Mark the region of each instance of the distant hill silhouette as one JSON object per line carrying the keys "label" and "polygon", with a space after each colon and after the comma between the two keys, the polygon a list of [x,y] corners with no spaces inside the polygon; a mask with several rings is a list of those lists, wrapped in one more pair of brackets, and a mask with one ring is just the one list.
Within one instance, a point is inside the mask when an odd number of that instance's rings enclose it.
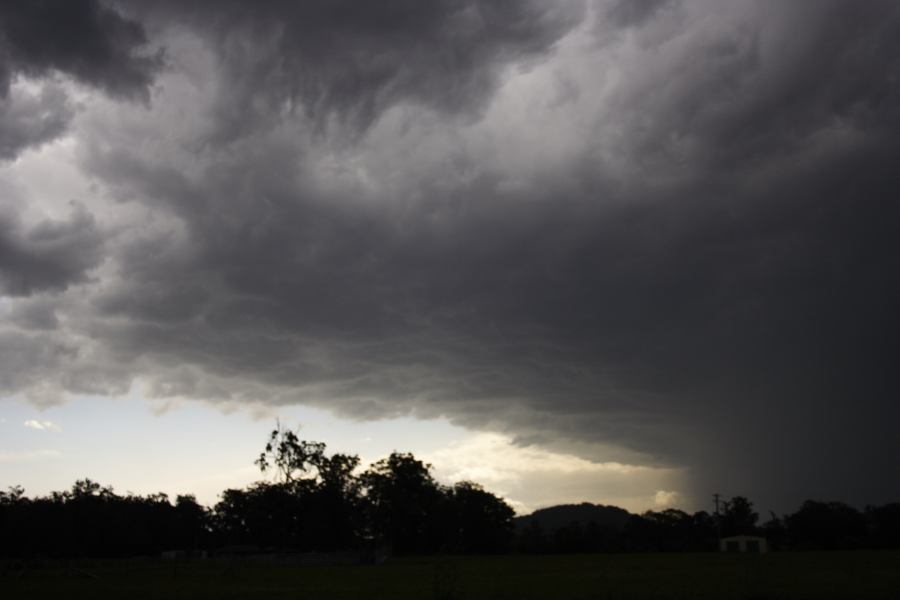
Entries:
{"label": "distant hill silhouette", "polygon": [[585,526],[593,522],[602,529],[619,532],[623,530],[629,520],[633,515],[620,507],[586,503],[559,505],[537,510],[531,514],[514,518],[516,529],[520,532],[535,522],[544,532],[551,533],[576,523]]}

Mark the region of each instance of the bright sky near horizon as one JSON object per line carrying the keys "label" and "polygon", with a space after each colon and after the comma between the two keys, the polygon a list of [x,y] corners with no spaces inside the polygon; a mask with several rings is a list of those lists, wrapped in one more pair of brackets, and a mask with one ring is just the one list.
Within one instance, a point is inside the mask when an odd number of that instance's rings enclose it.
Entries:
{"label": "bright sky near horizon", "polygon": [[135,393],[123,398],[91,397],[73,398],[63,405],[37,410],[26,401],[4,402],[0,416],[0,486],[22,485],[30,496],[68,489],[78,479],[88,478],[113,487],[118,492],[184,494],[195,494],[200,502],[212,507],[224,489],[243,486],[263,478],[254,463],[276,421],[299,429],[301,438],[326,442],[329,451],[358,454],[365,466],[395,451],[409,451],[430,464],[437,479],[445,485],[464,480],[475,481],[508,500],[520,515],[550,505],[588,501],[617,505],[634,512],[684,504],[684,498],[658,495],[677,482],[677,473],[671,470],[633,467],[616,463],[594,463],[574,456],[514,445],[507,436],[472,432],[440,420],[423,421],[407,418],[363,422],[340,419],[320,409],[297,407],[220,410],[192,400],[168,404],[150,403]]}

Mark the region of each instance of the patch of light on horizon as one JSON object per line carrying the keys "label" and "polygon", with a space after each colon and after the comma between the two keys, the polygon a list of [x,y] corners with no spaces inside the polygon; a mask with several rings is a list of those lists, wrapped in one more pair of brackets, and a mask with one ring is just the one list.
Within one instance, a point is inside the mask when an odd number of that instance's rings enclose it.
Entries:
{"label": "patch of light on horizon", "polygon": [[670,508],[674,508],[681,499],[681,495],[677,491],[658,490],[654,496],[654,506],[661,509]]}
{"label": "patch of light on horizon", "polygon": [[[681,470],[612,462],[595,462],[573,455],[551,451],[535,446],[524,447],[514,444],[512,438],[501,433],[469,433],[466,438],[423,456],[434,468],[439,480],[447,484],[468,480],[481,484],[484,488],[503,497],[521,514],[549,505],[586,502],[617,505],[632,511],[641,511],[657,507],[658,491],[663,486],[677,485],[682,475]],[[668,492],[672,501],[684,499],[676,492]]]}

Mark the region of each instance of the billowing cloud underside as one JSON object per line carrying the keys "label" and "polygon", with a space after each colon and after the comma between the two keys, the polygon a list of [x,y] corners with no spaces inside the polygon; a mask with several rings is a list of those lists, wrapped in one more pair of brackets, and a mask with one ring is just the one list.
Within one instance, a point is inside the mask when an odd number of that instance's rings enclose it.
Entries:
{"label": "billowing cloud underside", "polygon": [[[0,217],[0,311],[0,392],[54,402],[63,392],[117,394],[139,379],[149,394],[242,402],[313,403],[362,420],[397,414],[435,416],[600,458],[690,467],[695,492],[734,488],[784,502],[805,494],[873,502],[896,494],[897,443],[890,429],[897,415],[893,359],[898,353],[898,131],[900,127],[900,12],[893,1],[717,2],[702,0],[627,2],[422,0],[347,2],[50,3],[6,6],[0,40],[2,178],[62,135],[93,192],[51,219],[28,212],[28,186],[10,184]],[[75,5],[85,41],[54,36],[59,11]]]}

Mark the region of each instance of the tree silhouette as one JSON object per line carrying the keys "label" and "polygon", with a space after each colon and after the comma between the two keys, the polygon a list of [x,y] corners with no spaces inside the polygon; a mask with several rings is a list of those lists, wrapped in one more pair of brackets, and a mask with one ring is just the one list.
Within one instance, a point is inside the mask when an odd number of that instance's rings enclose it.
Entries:
{"label": "tree silhouette", "polygon": [[[584,504],[550,507],[516,519],[509,504],[472,481],[444,487],[435,480],[428,465],[409,453],[395,452],[361,472],[359,456],[327,453],[325,443],[304,440],[278,423],[255,462],[262,473],[275,472],[275,481],[260,481],[245,488],[225,490],[212,510],[202,507],[192,495],[179,495],[173,504],[165,493],[123,496],[91,479],[78,479],[69,490],[53,492],[43,497],[29,498],[20,486],[0,493],[0,558],[126,557],[154,555],[166,550],[200,551],[239,545],[260,551],[323,551],[365,549],[384,542],[401,554],[444,552],[494,553],[517,549],[523,552],[690,551],[717,549],[717,521],[708,512],[689,514],[674,508],[634,515],[615,507]],[[807,501],[795,513],[773,518],[761,528],[776,548],[887,548],[900,546],[900,503],[867,508],[865,513],[843,503]],[[720,521],[724,535],[756,533],[758,516],[748,498],[737,496],[726,503]]]}
{"label": "tree silhouette", "polygon": [[840,502],[820,502],[807,500],[797,512],[787,517],[787,529],[791,540],[796,546],[829,549],[858,547],[862,545],[867,532],[865,518],[857,509]]}
{"label": "tree silhouette", "polygon": [[753,503],[745,497],[741,496],[736,496],[726,503],[722,516],[722,535],[727,536],[752,534],[756,532],[756,524],[759,517],[757,513],[753,511]]}
{"label": "tree silhouette", "polygon": [[448,492],[452,501],[453,511],[454,535],[453,546],[460,551],[470,553],[500,553],[508,550],[512,541],[514,511],[507,503],[493,494],[484,490],[480,485],[470,482],[459,482]]}
{"label": "tree silhouette", "polygon": [[891,503],[878,507],[867,507],[866,514],[872,533],[872,539],[874,546],[882,548],[900,548],[900,503]]}
{"label": "tree silhouette", "polygon": [[354,473],[360,462],[358,456],[343,454],[327,455],[325,443],[300,439],[297,433],[278,424],[271,433],[264,449],[255,462],[263,474],[275,470],[278,479],[273,483],[259,483],[245,491],[229,489],[217,507],[226,537],[238,543],[255,543],[283,548],[330,550],[349,548],[357,545],[363,528],[361,516],[360,483]]}
{"label": "tree silhouette", "polygon": [[325,443],[301,440],[294,431],[282,427],[279,422],[271,433],[264,451],[260,454],[255,463],[263,473],[275,469],[281,482],[290,484],[299,476],[303,476],[320,467],[324,458]]}
{"label": "tree silhouette", "polygon": [[446,498],[430,473],[431,466],[418,460],[411,454],[394,452],[388,458],[375,462],[361,477],[371,534],[389,543],[397,553],[434,552],[440,548],[442,524],[439,513]]}

